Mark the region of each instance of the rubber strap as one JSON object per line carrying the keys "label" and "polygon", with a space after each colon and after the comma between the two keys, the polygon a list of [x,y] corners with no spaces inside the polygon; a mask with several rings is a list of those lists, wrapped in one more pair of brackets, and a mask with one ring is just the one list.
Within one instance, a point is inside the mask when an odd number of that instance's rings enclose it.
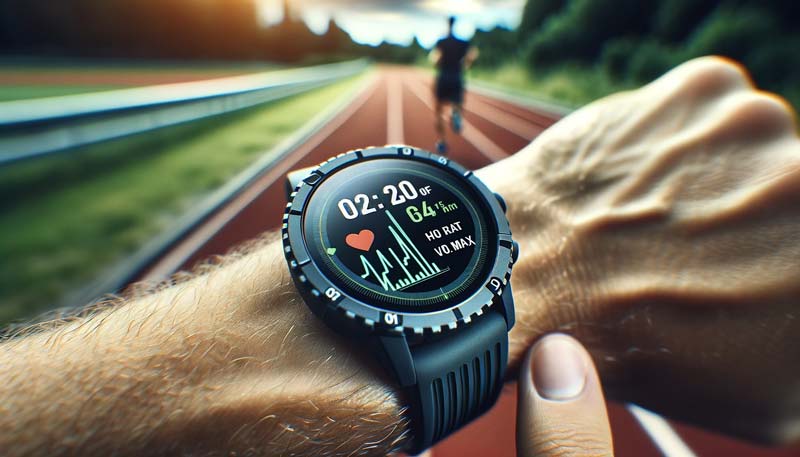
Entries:
{"label": "rubber strap", "polygon": [[473,324],[441,340],[426,343],[411,350],[416,370],[417,384],[409,388],[410,393],[412,429],[414,438],[408,452],[413,454],[420,453],[489,409],[495,402],[502,388],[508,356],[508,330],[505,318],[499,312],[490,312],[475,319]]}

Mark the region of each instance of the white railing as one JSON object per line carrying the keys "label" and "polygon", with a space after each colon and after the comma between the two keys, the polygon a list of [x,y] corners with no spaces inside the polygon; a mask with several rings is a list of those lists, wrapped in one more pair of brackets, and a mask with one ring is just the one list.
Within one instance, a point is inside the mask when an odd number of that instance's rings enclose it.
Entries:
{"label": "white railing", "polygon": [[363,59],[347,62],[199,81],[27,100],[0,102],[0,165],[70,150],[77,147],[232,112],[306,91],[358,73],[368,65]]}

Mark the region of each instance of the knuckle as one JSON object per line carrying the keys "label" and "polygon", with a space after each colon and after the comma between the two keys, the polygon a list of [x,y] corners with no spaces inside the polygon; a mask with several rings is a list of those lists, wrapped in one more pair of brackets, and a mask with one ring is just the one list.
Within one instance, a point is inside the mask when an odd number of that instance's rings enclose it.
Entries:
{"label": "knuckle", "polygon": [[749,135],[758,136],[794,132],[795,128],[794,115],[788,103],[778,96],[767,92],[749,91],[737,95],[729,116],[732,121],[733,127],[737,129],[740,135]]}
{"label": "knuckle", "polygon": [[730,59],[717,56],[709,56],[699,58],[694,60],[693,72],[691,74],[694,78],[703,79],[712,85],[727,86],[737,86],[744,87],[750,85],[750,77],[746,69],[739,63]]}
{"label": "knuckle", "polygon": [[768,92],[759,92],[757,100],[753,102],[755,108],[765,116],[776,123],[794,130],[795,118],[795,114],[791,106],[786,99],[776,94]]}
{"label": "knuckle", "polygon": [[729,94],[752,89],[752,85],[749,77],[741,65],[729,59],[713,56],[693,59],[680,65],[676,68],[646,87],[650,94],[657,100],[661,100],[664,106],[698,106],[710,101],[723,99]]}
{"label": "knuckle", "polygon": [[680,71],[674,72],[674,77],[678,79],[679,92],[695,100],[719,96],[752,87],[748,74],[741,65],[731,60],[720,57],[711,56],[691,60],[680,67]]}

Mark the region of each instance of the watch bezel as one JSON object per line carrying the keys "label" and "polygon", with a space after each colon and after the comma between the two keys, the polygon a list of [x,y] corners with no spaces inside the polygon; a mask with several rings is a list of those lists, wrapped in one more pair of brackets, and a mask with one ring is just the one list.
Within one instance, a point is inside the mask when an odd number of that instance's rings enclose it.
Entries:
{"label": "watch bezel", "polygon": [[[508,284],[513,262],[513,245],[509,225],[503,209],[492,191],[471,172],[448,158],[420,149],[407,146],[386,146],[355,150],[335,156],[312,170],[295,188],[289,198],[284,215],[282,229],[283,249],[294,281],[312,311],[327,320],[333,313],[355,323],[357,327],[367,331],[380,331],[391,333],[423,334],[427,332],[437,333],[447,329],[454,329],[461,325],[466,325],[493,305],[501,306],[501,296]],[[493,223],[497,234],[493,264],[472,294],[464,300],[445,309],[421,313],[417,312],[400,312],[383,310],[352,296],[331,281],[312,259],[303,234],[303,215],[313,193],[314,188],[335,172],[358,161],[398,157],[430,164],[461,176],[483,200],[491,218],[487,223]]]}

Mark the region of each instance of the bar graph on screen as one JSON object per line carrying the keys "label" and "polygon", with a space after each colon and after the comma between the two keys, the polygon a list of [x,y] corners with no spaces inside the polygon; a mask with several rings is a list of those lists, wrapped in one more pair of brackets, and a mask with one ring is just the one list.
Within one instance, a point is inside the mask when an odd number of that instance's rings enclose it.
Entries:
{"label": "bar graph on screen", "polygon": [[390,212],[385,212],[390,221],[387,229],[392,238],[396,242],[396,246],[386,248],[387,254],[378,249],[374,250],[377,259],[378,268],[363,254],[359,257],[365,272],[360,276],[365,279],[373,279],[387,291],[400,291],[449,271],[449,267],[442,269],[437,264],[427,260]]}

